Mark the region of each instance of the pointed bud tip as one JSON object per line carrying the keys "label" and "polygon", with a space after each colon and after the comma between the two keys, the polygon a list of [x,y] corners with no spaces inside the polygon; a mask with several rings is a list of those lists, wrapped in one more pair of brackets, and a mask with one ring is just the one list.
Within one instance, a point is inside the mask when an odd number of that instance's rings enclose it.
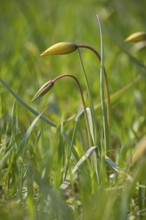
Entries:
{"label": "pointed bud tip", "polygon": [[45,54],[43,51],[40,55],[41,57],[46,55]]}
{"label": "pointed bud tip", "polygon": [[53,87],[54,83],[54,82],[55,81],[51,80],[49,81],[42,86],[35,95],[31,101],[32,102],[33,102],[38,99],[44,95]]}
{"label": "pointed bud tip", "polygon": [[32,97],[34,98],[30,101],[33,102],[37,99],[34,97]]}

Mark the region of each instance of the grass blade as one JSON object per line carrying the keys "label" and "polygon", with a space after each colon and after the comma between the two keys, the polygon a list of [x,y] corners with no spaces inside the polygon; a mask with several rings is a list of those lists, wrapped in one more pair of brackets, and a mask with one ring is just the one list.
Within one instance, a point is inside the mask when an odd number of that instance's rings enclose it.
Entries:
{"label": "grass blade", "polygon": [[104,54],[103,41],[103,37],[101,25],[100,19],[98,15],[97,14],[97,18],[99,26],[101,47],[101,53],[100,70],[100,86],[101,102],[102,111],[103,121],[104,138],[104,147],[101,153],[102,156],[105,156],[108,148],[109,146],[109,129],[107,121],[107,116],[108,114],[106,108],[104,94]]}
{"label": "grass blade", "polygon": [[7,84],[1,79],[0,80],[0,81],[5,88],[9,91],[14,98],[28,110],[33,114],[36,116],[37,116],[41,115],[40,116],[39,118],[51,126],[56,127],[57,125],[53,122],[42,115],[36,111],[22,100],[21,98],[17,96],[17,94],[13,92]]}

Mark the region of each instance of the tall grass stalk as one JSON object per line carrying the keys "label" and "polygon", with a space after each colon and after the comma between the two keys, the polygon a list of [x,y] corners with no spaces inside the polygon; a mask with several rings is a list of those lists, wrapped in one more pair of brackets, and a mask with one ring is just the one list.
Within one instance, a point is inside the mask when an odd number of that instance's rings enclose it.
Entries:
{"label": "tall grass stalk", "polygon": [[[101,103],[103,114],[103,127],[104,129],[105,143],[104,143],[106,150],[108,146],[109,148],[109,140],[110,122],[110,94],[108,82],[106,70],[104,66],[103,57],[103,50],[102,41],[101,44],[101,51],[102,59],[101,57],[97,51],[92,47],[87,45],[78,45],[78,48],[79,48],[83,48],[88,49],[93,52],[96,56],[100,63],[100,89]],[[83,70],[86,81],[88,94],[90,99],[91,111],[94,123],[95,123],[95,115],[92,98],[91,97],[91,93],[89,85],[87,76],[83,63],[80,53],[80,51],[79,54],[79,55]],[[107,96],[106,103],[105,105],[104,90],[104,81],[105,79],[106,96]],[[96,131],[96,128],[95,129]],[[97,134],[96,135],[97,137]],[[100,153],[101,155],[101,152]]]}
{"label": "tall grass stalk", "polygon": [[83,72],[86,84],[87,92],[88,94],[90,107],[92,116],[93,126],[94,133],[94,137],[93,142],[94,140],[94,145],[97,145],[96,141],[97,137],[96,121],[95,113],[94,108],[93,100],[91,95],[91,91],[88,78],[87,75],[84,65],[80,50],[80,47],[78,47],[78,51],[79,57]]}
{"label": "tall grass stalk", "polygon": [[77,127],[77,123],[79,122],[75,121],[75,123],[72,136],[69,150],[68,155],[67,163],[64,175],[63,179],[65,182],[66,178],[69,165],[70,157],[71,159],[71,154],[73,149],[73,145],[75,137]]}
{"label": "tall grass stalk", "polygon": [[[107,114],[108,126],[110,129],[110,94],[108,80],[106,70],[104,66],[103,76],[104,74],[105,85],[107,100]],[[101,63],[101,57],[97,50],[96,50],[92,47],[88,45],[78,45],[78,48],[84,48],[89,50],[93,52],[96,56],[99,62]],[[86,81],[88,80],[87,75],[85,71],[85,69],[83,65],[83,61],[81,60],[82,61],[82,65],[84,72]],[[89,83],[87,83],[88,88],[89,87]],[[91,97],[91,93],[89,89],[90,95]]]}
{"label": "tall grass stalk", "polygon": [[103,36],[101,24],[99,16],[97,15],[98,24],[99,24],[100,37],[101,53],[100,71],[100,86],[101,102],[102,111],[103,123],[104,139],[104,147],[102,152],[102,156],[106,157],[104,156],[107,154],[107,150],[109,146],[109,129],[108,125],[107,116],[107,114],[108,116],[105,102],[104,91],[104,55],[103,40]]}
{"label": "tall grass stalk", "polygon": [[[80,46],[78,47],[78,51],[80,62],[82,67],[85,80],[86,84],[87,92],[88,94],[90,107],[89,110],[89,112],[91,108],[91,119],[92,123],[90,123],[92,127],[91,126],[91,130],[93,130],[92,135],[93,143],[94,145],[92,146],[98,146],[98,143],[96,142],[101,142],[100,141],[96,139],[100,139],[99,134],[98,136],[97,131],[96,120],[94,107],[93,100],[91,95],[91,91],[87,75],[86,70],[85,70],[82,58],[80,51]],[[97,166],[97,160],[101,153],[100,150],[99,146],[96,150],[96,154],[94,151],[91,157],[92,166],[94,171],[96,174],[97,180],[99,184],[100,181],[99,174],[99,170]],[[88,120],[89,122],[89,118],[88,116]]]}

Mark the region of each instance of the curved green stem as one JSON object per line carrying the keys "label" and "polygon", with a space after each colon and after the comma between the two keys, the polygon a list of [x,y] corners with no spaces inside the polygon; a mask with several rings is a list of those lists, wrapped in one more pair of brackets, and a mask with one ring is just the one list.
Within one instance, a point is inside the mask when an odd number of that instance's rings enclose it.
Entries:
{"label": "curved green stem", "polygon": [[[107,102],[107,115],[108,123],[108,127],[110,127],[110,95],[109,86],[108,82],[107,75],[105,67],[104,68],[104,76],[106,87]],[[94,53],[99,61],[100,63],[101,61],[101,57],[97,51],[92,47],[88,45],[78,45],[79,48],[83,48],[88,49]]]}
{"label": "curved green stem", "polygon": [[90,147],[94,145],[91,134],[90,129],[89,122],[87,114],[85,101],[82,90],[81,86],[78,80],[74,75],[70,74],[63,74],[58,76],[52,80],[54,83],[58,80],[64,77],[70,77],[75,80],[76,83],[78,87],[82,101],[84,111],[85,119],[87,130],[88,137],[89,143],[89,145]]}

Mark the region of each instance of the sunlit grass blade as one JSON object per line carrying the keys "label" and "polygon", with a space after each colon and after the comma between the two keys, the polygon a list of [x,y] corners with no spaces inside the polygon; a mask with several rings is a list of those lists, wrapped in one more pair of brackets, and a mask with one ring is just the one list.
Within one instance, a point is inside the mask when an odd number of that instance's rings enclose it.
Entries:
{"label": "sunlit grass blade", "polygon": [[88,94],[91,111],[91,113],[93,120],[94,124],[93,125],[93,131],[94,129],[93,133],[94,139],[92,140],[96,140],[97,136],[97,133],[95,124],[96,120],[95,115],[93,102],[91,94],[91,89],[89,83],[89,82],[86,71],[84,65],[82,57],[79,49],[78,48],[78,52],[81,65],[83,71],[84,79],[85,77],[86,86]]}
{"label": "sunlit grass blade", "polygon": [[[3,170],[5,169],[5,171],[1,177],[0,180],[0,184],[5,183],[3,182],[7,182],[8,179],[11,171],[13,169],[13,165],[15,161],[14,159],[15,157],[15,150],[14,150],[16,146],[14,144],[10,149],[9,148],[1,161],[0,165],[0,169]],[[7,166],[7,169],[4,168]],[[10,161],[7,163],[5,162]]]}
{"label": "sunlit grass blade", "polygon": [[[76,173],[80,167],[82,165],[83,165],[84,162],[90,157],[91,157],[91,156],[95,151],[97,148],[96,146],[92,146],[94,147],[90,147],[90,148],[79,160],[73,168],[71,174],[73,177],[74,179],[76,175]],[[61,184],[60,189],[64,189],[63,190],[67,188],[71,183],[71,182],[70,180],[66,180]]]}
{"label": "sunlit grass blade", "polygon": [[[2,168],[6,161],[7,160],[14,149],[15,147],[15,145],[11,146],[11,148],[8,148],[8,149],[3,157],[0,162],[0,170]],[[1,150],[3,150],[2,147]]]}
{"label": "sunlit grass blade", "polygon": [[[131,89],[139,83],[142,79],[142,77],[140,73],[136,78],[129,83],[124,86],[115,92],[110,95],[110,100],[112,105],[113,104],[116,102],[120,101],[120,98],[124,97],[130,89]],[[74,119],[75,117],[75,121],[81,120],[79,119],[83,117],[84,110],[82,108],[79,113],[78,113],[76,117],[74,116],[76,115],[74,115],[65,121],[69,121]],[[100,102],[94,106],[94,110],[97,111],[101,109],[101,102]],[[105,99],[106,104],[107,103],[107,99]]]}
{"label": "sunlit grass blade", "polygon": [[78,122],[83,116],[84,109],[82,108],[78,113],[75,118],[75,122]]}
{"label": "sunlit grass blade", "polygon": [[[111,94],[110,98],[111,102],[111,104],[115,104],[114,103],[119,101],[121,97],[122,98],[125,94],[126,95],[129,90],[133,88],[136,84],[142,80],[142,76],[139,74],[135,79],[126,85],[124,86],[120,89],[115,92],[116,93]],[[95,110],[101,109],[101,103],[100,103],[96,105],[95,106]],[[107,102],[107,99],[104,101]]]}
{"label": "sunlit grass blade", "polygon": [[26,145],[29,138],[32,132],[32,131],[40,117],[41,117],[41,114],[37,116],[31,124],[30,126],[24,135],[21,146],[21,148]]}
{"label": "sunlit grass blade", "polygon": [[22,151],[23,151],[23,152],[27,150],[25,147],[26,147],[28,141],[33,129],[34,129],[35,126],[37,122],[41,116],[41,114],[37,116],[31,124],[29,128],[27,130],[24,135],[21,143],[17,153],[16,152],[15,158],[17,159],[20,155]]}
{"label": "sunlit grass blade", "polygon": [[90,148],[85,154],[86,155],[83,155],[72,170],[72,174],[74,175],[82,164],[88,159],[86,158],[89,158],[95,150],[97,147],[95,146],[91,147]]}
{"label": "sunlit grass blade", "polygon": [[86,110],[89,123],[89,126],[92,139],[93,143],[95,143],[94,137],[94,133],[93,122],[90,108],[88,107],[87,106]]}
{"label": "sunlit grass blade", "polygon": [[[97,159],[99,156],[99,148],[98,150],[97,148],[95,153],[94,151],[91,157],[92,169],[93,167],[93,169],[96,174],[96,176],[99,184],[99,177],[97,163]],[[86,108],[88,120],[89,121],[89,125],[91,136],[93,140],[93,143],[95,143],[94,136],[93,120],[91,113],[91,111],[89,107]]]}
{"label": "sunlit grass blade", "polygon": [[[105,67],[104,66],[104,71],[103,71],[105,83],[106,94],[107,98],[107,118],[108,126],[110,129],[110,96],[109,85],[108,81],[107,74]],[[83,44],[77,46],[80,48],[84,48],[89,50],[95,54],[99,62],[101,63],[101,57],[97,50],[95,50],[92,46],[86,45],[81,45]],[[79,53],[81,62],[83,70],[84,70],[84,74],[88,81],[87,75],[86,77],[86,74],[85,69],[83,63],[80,53],[80,52],[78,49]],[[91,100],[91,111],[92,109],[92,98]],[[95,115],[93,114],[94,119],[95,121]],[[87,80],[87,86],[89,86],[88,82]],[[90,90],[89,91],[90,93]],[[96,129],[95,130],[96,132]]]}
{"label": "sunlit grass blade", "polygon": [[[71,157],[71,153],[73,153],[73,154],[76,159],[77,162],[77,155],[75,150],[74,149],[73,145],[75,137],[77,127],[78,121],[75,121],[75,123],[73,131],[71,140],[69,140],[69,149],[68,154],[67,163],[65,171],[64,178],[63,179],[65,180],[67,175],[69,164],[70,159]],[[63,136],[65,136],[67,140],[67,136],[64,134],[66,133],[63,133]]]}
{"label": "sunlit grass blade", "polygon": [[114,171],[118,173],[119,171],[120,173],[120,170],[116,163],[111,160],[108,156],[105,156],[105,161],[110,168],[114,170]]}
{"label": "sunlit grass blade", "polygon": [[103,36],[101,24],[100,19],[97,13],[97,18],[99,27],[100,37],[101,52],[100,69],[100,88],[101,102],[102,112],[103,122],[104,138],[104,147],[101,153],[102,156],[105,156],[107,154],[107,150],[109,147],[109,130],[110,128],[108,127],[107,116],[108,114],[105,102],[104,91],[104,55],[103,40]]}

